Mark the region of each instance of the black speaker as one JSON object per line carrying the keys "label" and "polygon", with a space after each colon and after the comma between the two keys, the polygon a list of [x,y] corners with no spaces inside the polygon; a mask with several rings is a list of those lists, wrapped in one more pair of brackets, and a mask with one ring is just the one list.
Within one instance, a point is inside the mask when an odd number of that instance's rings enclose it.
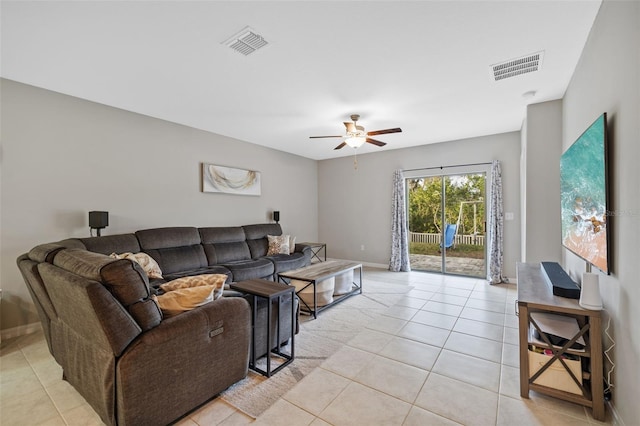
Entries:
{"label": "black speaker", "polygon": [[[108,226],[109,224],[108,212],[104,211],[89,211],[89,224],[90,228],[97,229],[99,230]],[[98,230],[98,235],[100,235],[99,232]]]}
{"label": "black speaker", "polygon": [[279,222],[280,218],[280,212],[278,211],[273,211],[273,220],[277,223]]}

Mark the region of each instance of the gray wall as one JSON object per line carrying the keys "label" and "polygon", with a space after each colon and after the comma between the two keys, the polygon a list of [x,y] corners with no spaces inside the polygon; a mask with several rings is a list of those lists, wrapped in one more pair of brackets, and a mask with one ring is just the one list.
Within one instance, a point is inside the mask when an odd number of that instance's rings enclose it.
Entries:
{"label": "gray wall", "polygon": [[551,160],[560,157],[562,140],[562,100],[541,103],[528,105],[527,110],[526,123],[522,131],[522,149],[523,167],[521,171],[522,187],[521,193],[523,209],[522,260],[529,262],[552,261],[561,262],[560,227],[559,215],[560,207],[560,182],[559,163]]}
{"label": "gray wall", "polygon": [[[89,237],[88,210],[105,210],[110,212],[110,226],[103,231],[103,235],[130,232],[140,229],[167,226],[222,226],[269,222],[272,210],[280,210],[283,231],[296,235],[299,241],[317,239],[317,162],[260,146],[9,81],[2,79],[1,262],[1,285],[3,292],[1,329],[9,329],[38,321],[29,296],[15,263],[17,256],[38,244],[73,236]],[[262,195],[258,197],[201,193],[201,162],[251,169],[262,172]]]}
{"label": "gray wall", "polygon": [[[624,425],[637,424],[640,418],[640,405],[637,400],[640,389],[640,319],[638,314],[640,306],[640,172],[640,25],[640,2],[604,0],[564,99],[563,110],[563,152],[602,112],[607,112],[610,138],[609,163],[611,210],[613,215],[608,218],[611,232],[612,273],[608,276],[600,273],[600,289],[605,307],[604,326],[611,317],[611,332],[617,344],[611,353],[615,361],[613,397],[613,405]],[[569,251],[563,250],[564,264],[572,276],[579,281],[586,265]],[[604,338],[605,347],[609,347],[610,339]]]}
{"label": "gray wall", "polygon": [[[318,180],[319,238],[328,244],[329,257],[349,259],[374,264],[388,266],[390,258],[391,201],[393,171],[397,169],[412,169],[489,162],[496,159],[501,161],[505,212],[514,212],[515,220],[505,222],[505,275],[515,278],[515,264],[520,258],[519,232],[520,228],[519,181],[520,132],[495,135],[367,154],[358,156],[358,170],[353,169],[353,156],[319,161]],[[363,244],[366,250],[361,250]]]}

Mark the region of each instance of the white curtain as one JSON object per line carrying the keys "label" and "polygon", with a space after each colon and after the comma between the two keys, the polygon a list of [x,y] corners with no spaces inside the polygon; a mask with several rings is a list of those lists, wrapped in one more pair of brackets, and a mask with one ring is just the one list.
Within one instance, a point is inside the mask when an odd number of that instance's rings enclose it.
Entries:
{"label": "white curtain", "polygon": [[488,226],[488,248],[489,264],[487,280],[492,284],[496,284],[508,281],[502,274],[503,266],[503,223],[504,217],[503,210],[502,187],[501,169],[499,161],[493,159],[492,164]]}
{"label": "white curtain", "polygon": [[405,182],[402,170],[395,170],[394,175],[392,205],[392,237],[391,256],[389,270],[396,272],[400,271],[405,272],[410,271],[408,232],[405,197]]}

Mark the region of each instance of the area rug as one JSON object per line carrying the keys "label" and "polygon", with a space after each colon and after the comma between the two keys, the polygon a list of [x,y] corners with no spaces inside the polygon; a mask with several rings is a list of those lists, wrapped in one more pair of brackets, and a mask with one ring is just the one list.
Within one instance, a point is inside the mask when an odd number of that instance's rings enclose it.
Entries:
{"label": "area rug", "polygon": [[256,418],[272,405],[298,382],[322,363],[384,312],[388,307],[393,305],[412,288],[406,285],[376,280],[376,272],[364,273],[363,294],[353,296],[319,313],[317,319],[302,314],[300,318],[300,331],[295,338],[295,359],[290,365],[268,378],[250,370],[247,377],[226,390],[220,395],[221,399],[251,417]]}

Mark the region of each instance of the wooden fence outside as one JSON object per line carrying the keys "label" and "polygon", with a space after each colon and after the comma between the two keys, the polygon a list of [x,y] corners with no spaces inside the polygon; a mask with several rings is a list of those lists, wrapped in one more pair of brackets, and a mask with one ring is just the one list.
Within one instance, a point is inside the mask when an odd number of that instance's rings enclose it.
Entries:
{"label": "wooden fence outside", "polygon": [[[442,240],[442,235],[438,233],[419,233],[409,232],[410,242],[421,243],[436,244],[440,244]],[[485,235],[464,235],[456,234],[454,238],[455,244],[463,244],[483,246],[485,245]]]}

